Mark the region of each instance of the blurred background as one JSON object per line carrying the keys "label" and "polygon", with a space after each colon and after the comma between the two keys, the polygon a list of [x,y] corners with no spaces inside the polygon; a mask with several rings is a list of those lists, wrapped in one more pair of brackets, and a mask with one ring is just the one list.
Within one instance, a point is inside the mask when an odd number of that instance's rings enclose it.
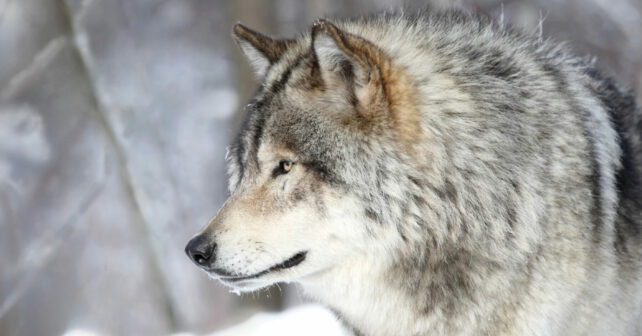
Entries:
{"label": "blurred background", "polygon": [[[185,244],[217,210],[227,196],[224,163],[225,149],[240,123],[242,107],[256,85],[251,72],[229,35],[236,20],[269,34],[290,37],[309,27],[315,18],[326,16],[350,16],[403,6],[409,11],[426,6],[426,1],[307,0],[0,0],[0,335],[163,335],[181,332],[208,333],[234,325],[261,311],[278,311],[304,303],[296,289],[287,286],[238,297],[196,269],[182,252]],[[635,91],[639,102],[642,97],[642,0],[474,0],[451,1],[429,1],[436,7],[457,6],[495,17],[527,31],[565,41],[580,55],[595,55],[598,66]]]}

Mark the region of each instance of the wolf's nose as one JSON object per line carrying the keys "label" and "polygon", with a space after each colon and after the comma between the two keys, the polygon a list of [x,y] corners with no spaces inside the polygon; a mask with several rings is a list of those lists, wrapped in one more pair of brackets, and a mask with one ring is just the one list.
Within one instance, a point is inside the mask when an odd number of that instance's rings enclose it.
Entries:
{"label": "wolf's nose", "polygon": [[193,261],[200,267],[205,269],[210,267],[213,263],[215,259],[215,254],[216,244],[202,234],[191,239],[186,246],[185,251],[192,261]]}

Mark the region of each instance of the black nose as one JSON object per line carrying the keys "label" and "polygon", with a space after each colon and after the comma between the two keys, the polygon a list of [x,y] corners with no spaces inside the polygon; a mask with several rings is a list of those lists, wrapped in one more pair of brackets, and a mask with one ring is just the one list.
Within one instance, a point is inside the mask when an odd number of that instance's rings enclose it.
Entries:
{"label": "black nose", "polygon": [[210,267],[214,263],[216,255],[215,256],[216,244],[206,237],[204,235],[200,234],[190,240],[185,249],[185,251],[192,261],[193,261],[200,267],[206,269]]}

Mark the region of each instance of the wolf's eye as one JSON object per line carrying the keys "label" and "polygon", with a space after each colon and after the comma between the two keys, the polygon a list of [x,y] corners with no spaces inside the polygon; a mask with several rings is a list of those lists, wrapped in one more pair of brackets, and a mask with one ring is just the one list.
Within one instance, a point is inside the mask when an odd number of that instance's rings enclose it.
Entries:
{"label": "wolf's eye", "polygon": [[286,160],[281,160],[279,163],[278,167],[273,171],[273,176],[277,177],[275,176],[286,174],[290,172],[294,164],[293,162]]}
{"label": "wolf's eye", "polygon": [[279,163],[280,168],[283,173],[288,173],[291,169],[293,165],[293,162],[284,160]]}

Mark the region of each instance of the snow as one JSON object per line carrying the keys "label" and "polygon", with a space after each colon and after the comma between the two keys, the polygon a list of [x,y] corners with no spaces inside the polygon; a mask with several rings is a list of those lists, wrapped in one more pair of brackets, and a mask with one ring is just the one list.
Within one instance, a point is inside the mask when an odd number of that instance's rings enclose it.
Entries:
{"label": "snow", "polygon": [[[224,330],[207,335],[208,336],[299,336],[303,335],[310,336],[342,336],[347,335],[346,331],[337,319],[332,312],[322,306],[314,304],[308,304],[288,309],[279,313],[260,313],[256,314],[244,322]],[[171,336],[196,336],[198,335],[187,333],[179,333]]]}

